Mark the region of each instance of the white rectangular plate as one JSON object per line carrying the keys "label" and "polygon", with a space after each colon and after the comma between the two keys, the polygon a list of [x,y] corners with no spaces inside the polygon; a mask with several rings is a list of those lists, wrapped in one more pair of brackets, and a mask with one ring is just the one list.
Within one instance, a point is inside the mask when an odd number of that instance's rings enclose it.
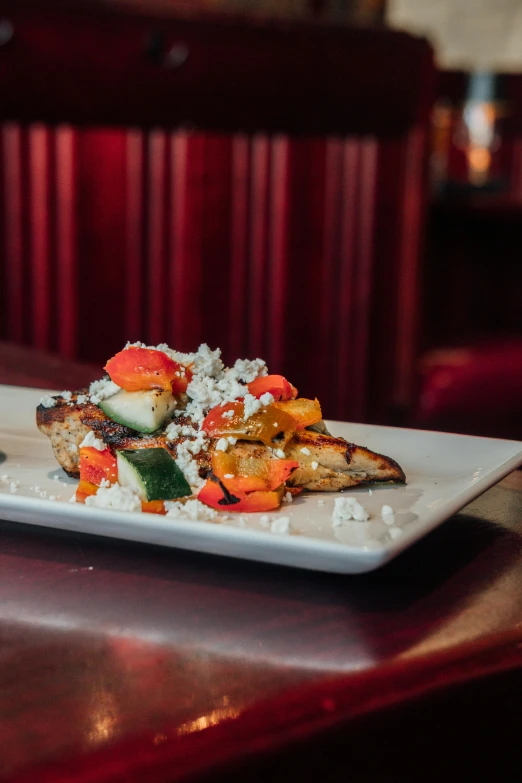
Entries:
{"label": "white rectangular plate", "polygon": [[[234,515],[219,523],[179,521],[156,515],[103,510],[69,502],[78,482],[68,478],[55,461],[48,438],[39,433],[35,424],[35,410],[42,395],[53,392],[0,385],[0,518],[12,521],[273,563],[337,573],[358,573],[372,570],[386,563],[513,470],[522,462],[522,443],[516,442],[359,424],[327,422],[331,433],[391,457],[404,468],[408,485],[374,487],[370,493],[367,486],[346,491],[345,496],[354,496],[371,513],[368,522],[349,521],[341,527],[332,527],[332,513],[335,499],[341,493],[309,493],[270,515],[270,522],[283,515],[290,519],[290,533],[276,534],[261,523],[262,514]],[[392,506],[396,514],[385,522],[381,515],[383,504]]]}

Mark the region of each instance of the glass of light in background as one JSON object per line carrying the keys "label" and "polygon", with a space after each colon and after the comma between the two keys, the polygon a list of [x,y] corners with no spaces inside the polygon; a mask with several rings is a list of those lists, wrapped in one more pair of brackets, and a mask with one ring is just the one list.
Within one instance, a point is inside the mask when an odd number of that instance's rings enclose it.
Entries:
{"label": "glass of light in background", "polygon": [[493,153],[499,149],[500,145],[499,135],[496,131],[496,124],[498,108],[495,102],[495,79],[492,73],[475,73],[470,77],[466,99],[462,111],[459,123],[456,129],[455,144],[464,150],[467,166],[467,182],[474,187],[483,187],[488,185],[493,177]]}
{"label": "glass of light in background", "polygon": [[509,113],[509,105],[503,98],[503,77],[494,73],[478,72],[466,75],[460,82],[465,85],[460,95],[440,95],[434,107],[432,125],[432,142],[431,175],[434,194],[440,194],[448,192],[507,192],[510,186],[510,168],[509,153],[503,133],[503,124]]}

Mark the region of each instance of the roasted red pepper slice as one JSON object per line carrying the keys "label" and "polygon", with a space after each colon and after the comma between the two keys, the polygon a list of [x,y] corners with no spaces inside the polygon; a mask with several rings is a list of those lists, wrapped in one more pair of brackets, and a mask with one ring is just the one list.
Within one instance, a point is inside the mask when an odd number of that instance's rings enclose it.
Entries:
{"label": "roasted red pepper slice", "polygon": [[262,459],[247,456],[243,457],[232,452],[213,451],[212,456],[212,467],[214,475],[222,481],[230,492],[246,492],[275,490],[282,485],[299,465],[297,461],[282,459]]}
{"label": "roasted red pepper slice", "polygon": [[192,376],[189,369],[174,361],[164,353],[157,350],[139,347],[130,347],[119,352],[106,363],[105,369],[113,382],[127,391],[136,391],[150,389],[172,390],[173,394],[185,392]]}
{"label": "roasted red pepper slice", "polygon": [[100,486],[103,480],[108,480],[112,485],[117,479],[117,465],[115,457],[108,448],[102,451],[90,446],[80,448],[80,480]]}
{"label": "roasted red pepper slice", "polygon": [[298,392],[296,388],[291,385],[287,379],[280,375],[268,375],[257,378],[248,385],[249,393],[258,398],[267,392],[271,394],[276,401],[293,399],[297,397]]}
{"label": "roasted red pepper slice", "polygon": [[269,445],[278,434],[286,432],[294,432],[298,427],[298,423],[289,413],[276,409],[275,404],[261,408],[257,413],[251,415],[247,420],[243,422],[244,404],[241,399],[223,406],[217,406],[211,409],[202,424],[202,428],[210,437],[231,436],[244,440],[261,441]]}
{"label": "roasted red pepper slice", "polygon": [[243,426],[242,418],[244,410],[244,404],[241,399],[236,401],[222,405],[218,405],[211,409],[205,418],[201,426],[204,431],[211,437],[217,437],[223,433],[228,433],[229,430],[236,429]]}
{"label": "roasted red pepper slice", "polygon": [[220,482],[209,479],[198,494],[198,500],[207,505],[219,511],[230,513],[264,512],[278,509],[281,503],[284,491],[283,485],[274,491],[255,491],[247,493],[237,492],[230,493]]}

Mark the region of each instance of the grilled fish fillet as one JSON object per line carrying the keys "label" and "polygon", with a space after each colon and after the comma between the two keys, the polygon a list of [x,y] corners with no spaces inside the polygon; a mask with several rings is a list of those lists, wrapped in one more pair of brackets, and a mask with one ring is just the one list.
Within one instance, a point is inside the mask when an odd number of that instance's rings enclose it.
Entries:
{"label": "grilled fish fillet", "polygon": [[[380,482],[405,482],[404,472],[394,460],[328,434],[324,425],[297,432],[286,444],[281,443],[286,458],[296,460],[299,465],[286,483],[290,486],[319,491],[337,491],[363,483]],[[186,437],[170,440],[161,432],[153,435],[143,435],[110,419],[93,403],[78,403],[78,395],[84,392],[76,392],[69,402],[58,396],[56,406],[47,408],[40,405],[37,409],[36,418],[38,429],[50,438],[56,459],[70,477],[79,477],[79,446],[89,431],[93,431],[107,446],[117,449],[164,447],[176,457],[178,446]],[[238,455],[272,459],[272,452],[262,444],[239,440],[230,450],[235,450]],[[200,470],[200,475],[204,477],[210,471],[210,455],[207,450],[196,457]],[[175,420],[181,424],[191,424],[190,420],[180,417]],[[302,452],[303,447],[310,453]]]}

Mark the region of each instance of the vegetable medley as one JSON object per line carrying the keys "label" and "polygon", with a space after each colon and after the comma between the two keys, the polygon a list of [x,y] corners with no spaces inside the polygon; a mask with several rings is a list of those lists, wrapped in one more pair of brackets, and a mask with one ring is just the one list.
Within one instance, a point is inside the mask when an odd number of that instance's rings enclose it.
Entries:
{"label": "vegetable medley", "polygon": [[[299,399],[297,389],[283,376],[266,374],[266,366],[257,359],[258,375],[248,382],[239,377],[234,399],[197,407],[195,397],[191,398],[191,387],[200,388],[206,379],[195,375],[194,362],[177,361],[165,351],[136,344],[126,347],[107,362],[105,369],[112,383],[111,393],[97,403],[107,417],[121,426],[142,434],[144,442],[135,441],[136,448],[112,448],[90,432],[80,446],[80,481],[76,494],[76,501],[83,502],[103,489],[117,484],[131,489],[140,499],[142,511],[166,514],[165,502],[196,497],[200,502],[216,510],[237,513],[271,511],[279,507],[286,493],[299,494],[300,488],[286,486],[286,482],[299,465],[297,461],[285,458],[284,447],[294,433],[316,424],[323,418],[318,400]],[[198,449],[209,456],[195,486],[193,465],[187,470],[187,459],[197,459]],[[259,454],[229,447],[242,442],[264,446]],[[174,457],[171,452],[173,440],[178,444]]]}

